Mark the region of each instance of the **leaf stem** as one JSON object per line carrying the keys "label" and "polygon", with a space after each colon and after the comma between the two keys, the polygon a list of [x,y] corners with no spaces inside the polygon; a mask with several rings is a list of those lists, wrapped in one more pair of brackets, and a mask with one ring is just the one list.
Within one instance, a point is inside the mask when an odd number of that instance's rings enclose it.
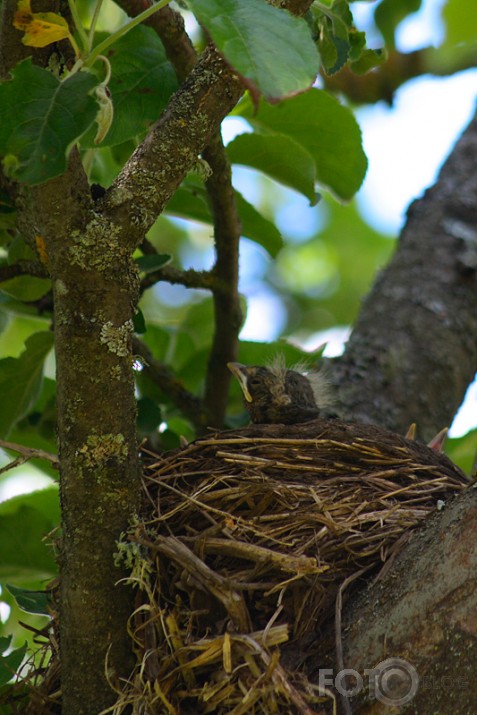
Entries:
{"label": "leaf stem", "polygon": [[91,66],[96,60],[98,55],[105,54],[105,51],[115,42],[136,26],[148,18],[157,11],[167,5],[172,0],[158,0],[160,1],[152,5],[124,25],[94,48],[85,60],[85,66]]}
{"label": "leaf stem", "polygon": [[92,18],[88,35],[88,52],[91,53],[93,46],[95,31],[96,26],[101,9],[102,8],[103,0],[97,0],[95,6],[93,16]]}
{"label": "leaf stem", "polygon": [[[88,35],[84,29],[78,10],[75,0],[68,0],[69,7],[73,18],[74,24],[80,38],[82,46],[85,51],[88,51],[89,43]],[[82,56],[77,45],[71,35],[70,40],[74,50],[78,53],[77,57]]]}

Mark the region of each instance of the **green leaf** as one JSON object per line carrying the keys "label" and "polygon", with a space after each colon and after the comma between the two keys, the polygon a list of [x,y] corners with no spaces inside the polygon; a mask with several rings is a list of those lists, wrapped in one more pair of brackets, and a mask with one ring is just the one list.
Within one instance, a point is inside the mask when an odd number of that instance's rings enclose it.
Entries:
{"label": "green leaf", "polygon": [[42,297],[51,290],[51,280],[39,278],[32,276],[18,276],[2,282],[0,289],[2,292],[18,300],[29,302],[37,300]]}
{"label": "green leaf", "polygon": [[53,334],[49,332],[40,332],[32,335],[26,340],[24,352],[17,358],[8,357],[0,360],[0,393],[2,397],[2,409],[0,413],[0,437],[5,438],[13,427],[34,405],[41,389],[44,360],[53,345]]}
{"label": "green leaf", "polygon": [[274,224],[261,215],[237,190],[235,193],[238,211],[242,224],[242,235],[249,238],[261,246],[274,258],[282,246],[282,237],[279,231]]}
{"label": "green leaf", "polygon": [[[167,59],[163,45],[155,32],[149,27],[137,26],[117,41],[109,52],[108,57],[111,64],[112,74],[108,87],[114,108],[114,119],[111,127],[101,143],[101,147],[118,145],[145,132],[152,122],[158,119],[173,92],[177,89],[178,83],[173,67]],[[83,139],[81,143],[84,147],[94,147],[95,127]]]}
{"label": "green leaf", "polygon": [[0,85],[0,154],[6,155],[3,168],[14,178],[29,185],[40,184],[64,172],[66,168],[66,159],[69,147],[85,132],[95,119],[97,108],[96,102],[89,94],[96,84],[96,78],[88,72],[77,72],[61,82],[50,72],[32,64],[30,57],[12,69],[12,79]]}
{"label": "green leaf", "polygon": [[7,583],[5,585],[8,591],[11,593],[20,609],[28,613],[42,615],[50,616],[50,610],[48,606],[50,598],[48,592],[22,588]]}
{"label": "green leaf", "polygon": [[156,430],[162,421],[162,415],[160,407],[149,397],[142,397],[137,402],[138,415],[137,416],[137,424],[138,430],[141,436],[147,436]]}
{"label": "green leaf", "polygon": [[214,307],[212,298],[205,298],[205,299],[191,305],[188,310],[181,324],[180,329],[192,338],[198,351],[203,348],[209,345],[213,334],[214,326]]}
{"label": "green leaf", "polygon": [[356,74],[363,75],[372,69],[382,64],[387,58],[387,52],[383,49],[375,49],[377,50],[366,49],[361,54],[359,58],[355,61],[351,62],[350,66],[352,71]]}
{"label": "green leaf", "polygon": [[332,74],[336,73],[347,63],[350,51],[349,30],[347,25],[342,18],[337,15],[331,14],[331,17],[327,16],[323,16],[319,22],[320,31],[318,37],[318,45],[322,59],[327,73]]}
{"label": "green leaf", "polygon": [[[238,212],[242,223],[242,235],[247,237],[264,247],[272,257],[276,255],[282,244],[281,234],[273,224],[262,216],[253,206],[246,201],[240,193],[235,191]],[[166,213],[184,218],[212,224],[212,218],[209,207],[207,193],[204,186],[187,181],[178,189],[166,207]]]}
{"label": "green leaf", "polygon": [[375,10],[374,17],[376,24],[384,39],[387,47],[391,48],[395,48],[395,31],[400,22],[405,19],[408,15],[418,11],[421,5],[421,0],[399,0],[399,3],[394,0],[382,0]]}
{"label": "green leaf", "polygon": [[147,274],[155,271],[171,262],[172,256],[168,254],[149,254],[151,255],[146,255],[136,258],[135,261],[140,271]]}
{"label": "green leaf", "polygon": [[[26,653],[27,646],[26,642],[23,646],[10,652],[5,656],[0,654],[0,686],[6,685],[13,677],[18,670]],[[3,654],[11,644],[11,638],[1,638],[2,642],[7,641],[6,648],[4,642],[1,649]]]}
{"label": "green leaf", "polygon": [[272,106],[262,103],[256,115],[251,104],[243,103],[242,113],[253,126],[262,131],[272,131],[286,135],[301,145],[315,160],[317,181],[343,200],[350,200],[362,183],[367,169],[367,160],[362,147],[361,131],[351,111],[339,103],[339,101],[322,90],[314,89],[306,93],[288,100],[276,106]]}
{"label": "green leaf", "polygon": [[286,11],[260,0],[186,0],[186,4],[204,27],[223,56],[241,76],[254,97],[262,93],[268,101],[273,101],[302,92],[313,84],[319,69],[319,56],[311,37],[309,27],[304,19],[295,17]]}
{"label": "green leaf", "polygon": [[315,205],[317,201],[317,195],[315,191],[316,172],[313,157],[299,144],[293,139],[285,135],[275,134],[256,134],[246,133],[236,137],[227,147],[227,151],[230,161],[234,163],[248,166],[263,172],[279,182],[301,193],[309,199],[311,205]]}
{"label": "green leaf", "polygon": [[7,193],[3,191],[0,191],[0,229],[6,229],[13,228],[16,223],[16,207],[15,207]]}
{"label": "green leaf", "polygon": [[468,432],[462,436],[457,438],[447,439],[445,446],[445,452],[465,473],[475,478],[477,475],[471,473],[477,469],[476,461],[477,447],[477,428]]}
{"label": "green leaf", "polygon": [[467,0],[448,0],[442,7],[442,17],[446,26],[446,33],[445,46],[454,47],[463,43],[475,46],[477,38],[477,16],[475,4]]}
{"label": "green leaf", "polygon": [[143,312],[139,308],[133,318],[133,326],[135,334],[144,334],[147,329],[145,320]]}
{"label": "green leaf", "polygon": [[29,506],[22,506],[13,513],[0,513],[0,540],[2,547],[0,562],[0,580],[16,583],[33,580],[50,579],[56,575],[57,570],[51,549],[46,546],[43,540],[55,525],[38,510]]}
{"label": "green leaf", "polygon": [[26,507],[33,509],[41,514],[48,523],[50,529],[58,525],[60,520],[59,490],[57,484],[53,486],[27,493],[18,495],[0,503],[0,516],[13,515],[17,513],[21,508]]}

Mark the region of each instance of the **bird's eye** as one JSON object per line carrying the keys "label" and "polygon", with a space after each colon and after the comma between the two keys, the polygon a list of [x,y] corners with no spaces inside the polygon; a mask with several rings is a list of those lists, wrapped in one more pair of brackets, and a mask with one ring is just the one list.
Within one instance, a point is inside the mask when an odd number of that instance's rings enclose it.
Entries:
{"label": "bird's eye", "polygon": [[262,381],[261,380],[259,377],[250,377],[248,381],[248,386],[254,388],[256,388],[260,386]]}

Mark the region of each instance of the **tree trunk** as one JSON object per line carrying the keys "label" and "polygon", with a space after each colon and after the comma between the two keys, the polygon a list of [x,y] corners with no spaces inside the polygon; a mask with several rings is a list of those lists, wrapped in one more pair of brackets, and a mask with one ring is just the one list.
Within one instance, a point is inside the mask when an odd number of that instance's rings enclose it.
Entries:
{"label": "tree trunk", "polygon": [[[413,533],[408,544],[386,575],[365,589],[347,605],[343,625],[344,665],[361,673],[387,661],[388,669],[394,668],[394,682],[383,674],[374,683],[376,698],[364,703],[356,702],[352,711],[364,715],[381,715],[390,712],[390,705],[396,707],[391,711],[430,715],[450,713],[468,715],[476,711],[475,698],[477,631],[477,593],[475,581],[477,570],[477,492],[470,488],[466,493],[455,498],[439,513],[430,518],[426,525]],[[395,658],[403,659],[406,663],[394,662]]]}
{"label": "tree trunk", "polygon": [[474,118],[444,165],[437,182],[423,197],[412,204],[393,259],[379,277],[365,302],[343,357],[335,361],[334,376],[339,385],[346,417],[367,422],[375,422],[404,434],[411,423],[417,422],[418,432],[426,441],[451,422],[477,369],[477,172],[477,118]]}

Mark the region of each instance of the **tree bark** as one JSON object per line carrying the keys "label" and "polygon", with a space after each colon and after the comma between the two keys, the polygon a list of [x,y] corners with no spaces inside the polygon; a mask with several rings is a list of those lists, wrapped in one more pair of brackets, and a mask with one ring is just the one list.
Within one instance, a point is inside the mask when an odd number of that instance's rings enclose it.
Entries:
{"label": "tree bark", "polygon": [[[477,559],[477,492],[470,488],[466,493],[455,498],[427,522],[426,526],[413,533],[407,546],[398,557],[393,567],[384,577],[373,583],[350,602],[345,612],[343,627],[345,667],[353,669],[361,674],[392,658],[401,658],[416,670],[416,683],[409,679],[410,669],[404,664],[397,663],[395,686],[399,686],[402,673],[401,689],[392,690],[392,681],[381,680],[376,683],[378,698],[383,695],[396,703],[401,696],[406,701],[391,711],[429,715],[449,713],[468,715],[475,712],[475,696],[477,632],[477,591],[476,587]],[[353,706],[353,712],[363,715],[383,715],[390,712],[390,704],[374,698],[362,703],[358,697]]]}
{"label": "tree bark", "polygon": [[343,357],[336,360],[333,368],[334,378],[338,383],[346,417],[366,422],[375,422],[404,434],[411,422],[417,422],[419,436],[427,440],[451,422],[477,369],[477,172],[477,118],[474,118],[444,165],[435,185],[411,205],[394,257],[379,277],[365,302]]}
{"label": "tree bark", "polygon": [[[135,426],[135,404],[131,354],[132,318],[138,292],[138,277],[132,260],[97,224],[95,233],[84,230],[94,219],[94,206],[85,174],[77,153],[73,151],[66,174],[44,185],[21,191],[20,228],[32,244],[41,237],[45,244],[49,272],[52,278],[55,313],[55,342],[62,521],[60,607],[60,641],[62,664],[63,714],[92,715],[109,706],[115,698],[107,679],[129,676],[134,662],[126,621],[133,609],[133,590],[117,583],[127,574],[116,566],[117,541],[131,523],[139,500],[139,472]],[[106,675],[106,657],[109,671]]]}

